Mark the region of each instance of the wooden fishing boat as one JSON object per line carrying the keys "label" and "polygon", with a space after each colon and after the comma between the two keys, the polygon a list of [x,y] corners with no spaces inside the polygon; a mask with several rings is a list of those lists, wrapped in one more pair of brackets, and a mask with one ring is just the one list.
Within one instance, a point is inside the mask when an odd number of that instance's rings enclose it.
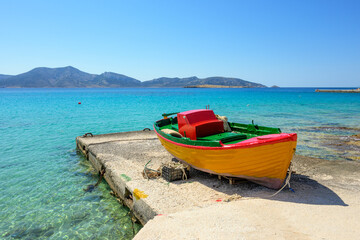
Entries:
{"label": "wooden fishing boat", "polygon": [[[199,110],[193,110],[180,113],[163,114],[164,119],[156,121],[154,125],[154,129],[161,143],[165,148],[169,152],[177,159],[186,163],[199,170],[223,176],[243,178],[265,186],[271,188],[278,189],[282,186],[287,173],[292,158],[296,149],[297,137],[297,133],[281,133],[281,129],[255,125],[254,123],[250,124],[244,124],[229,122],[223,120],[219,120],[212,110],[204,109]],[[175,117],[168,117],[175,114],[178,115]]]}

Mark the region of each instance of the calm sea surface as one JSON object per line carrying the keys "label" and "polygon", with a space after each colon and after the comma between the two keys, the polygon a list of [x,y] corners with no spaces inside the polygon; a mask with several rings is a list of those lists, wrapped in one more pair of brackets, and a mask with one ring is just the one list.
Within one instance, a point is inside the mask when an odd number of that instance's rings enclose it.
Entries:
{"label": "calm sea surface", "polygon": [[[162,113],[204,108],[207,104],[218,114],[228,116],[230,121],[248,123],[254,120],[255,124],[282,128],[282,132],[297,132],[299,137],[297,152],[299,154],[331,160],[340,159],[359,161],[359,149],[349,143],[349,136],[360,133],[360,94],[328,93],[316,93],[310,88],[287,88],[270,89],[0,89],[0,239],[104,239],[131,239],[133,235],[132,226],[127,209],[119,205],[109,193],[110,189],[104,181],[92,192],[83,192],[87,185],[96,182],[98,178],[92,174],[90,164],[75,151],[75,137],[90,132],[97,134],[125,131],[140,130],[147,127],[151,128],[154,121],[160,119]],[[136,232],[140,229],[140,225],[135,225]]]}

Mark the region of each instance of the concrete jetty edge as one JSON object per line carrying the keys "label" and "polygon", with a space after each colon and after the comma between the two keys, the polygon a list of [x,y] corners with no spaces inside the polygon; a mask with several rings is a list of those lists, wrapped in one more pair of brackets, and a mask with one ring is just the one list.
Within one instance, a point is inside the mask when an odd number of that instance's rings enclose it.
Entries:
{"label": "concrete jetty edge", "polygon": [[108,165],[106,159],[101,157],[101,152],[93,151],[92,146],[95,145],[101,145],[108,144],[112,142],[123,141],[141,141],[158,139],[152,135],[150,131],[139,131],[137,132],[127,132],[104,134],[84,137],[83,135],[76,138],[76,143],[77,149],[81,151],[84,156],[89,160],[95,171],[99,173],[103,169],[105,169],[104,178],[116,195],[121,199],[123,204],[127,206],[132,212],[138,221],[143,225],[149,220],[155,217],[158,214],[148,204],[140,199],[136,200],[132,186],[128,185],[127,182],[126,175],[116,175],[115,171],[116,169]]}
{"label": "concrete jetty edge", "polygon": [[360,93],[360,88],[356,88],[358,89],[316,89],[315,92],[323,92],[338,93]]}

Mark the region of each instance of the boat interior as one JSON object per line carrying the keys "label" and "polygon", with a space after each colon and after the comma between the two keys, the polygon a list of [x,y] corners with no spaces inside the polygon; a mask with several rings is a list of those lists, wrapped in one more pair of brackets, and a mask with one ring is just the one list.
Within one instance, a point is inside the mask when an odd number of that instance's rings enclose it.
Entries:
{"label": "boat interior", "polygon": [[[155,126],[162,136],[164,133],[168,139],[182,142],[186,141],[191,144],[191,142],[196,142],[206,146],[210,144],[215,146],[220,145],[233,144],[255,137],[271,134],[276,134],[281,133],[281,129],[255,125],[254,123],[250,124],[245,124],[229,122],[223,117],[215,115],[213,111],[208,109],[204,110],[194,110],[181,113],[163,114],[164,119],[160,120],[155,123]],[[174,114],[178,115],[175,117],[167,117]]]}

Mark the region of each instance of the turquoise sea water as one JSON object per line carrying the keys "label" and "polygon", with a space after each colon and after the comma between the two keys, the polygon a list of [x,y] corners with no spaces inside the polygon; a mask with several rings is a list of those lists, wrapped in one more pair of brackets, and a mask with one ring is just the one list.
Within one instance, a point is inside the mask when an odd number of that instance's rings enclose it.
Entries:
{"label": "turquoise sea water", "polygon": [[[255,124],[282,128],[282,132],[297,132],[299,137],[297,153],[330,160],[341,159],[360,161],[358,148],[337,143],[348,140],[348,136],[360,134],[360,94],[326,93],[315,93],[314,89],[306,88],[270,89],[0,89],[0,239],[131,239],[133,234],[131,221],[127,209],[121,206],[109,193],[110,189],[104,181],[92,193],[82,190],[97,181],[97,176],[93,175],[89,163],[75,151],[75,137],[90,132],[97,134],[124,131],[141,130],[146,127],[151,128],[154,121],[160,119],[162,113],[202,108],[208,105],[218,114],[228,116],[230,121],[248,123],[254,120]],[[136,232],[140,229],[140,225],[135,225]]]}

